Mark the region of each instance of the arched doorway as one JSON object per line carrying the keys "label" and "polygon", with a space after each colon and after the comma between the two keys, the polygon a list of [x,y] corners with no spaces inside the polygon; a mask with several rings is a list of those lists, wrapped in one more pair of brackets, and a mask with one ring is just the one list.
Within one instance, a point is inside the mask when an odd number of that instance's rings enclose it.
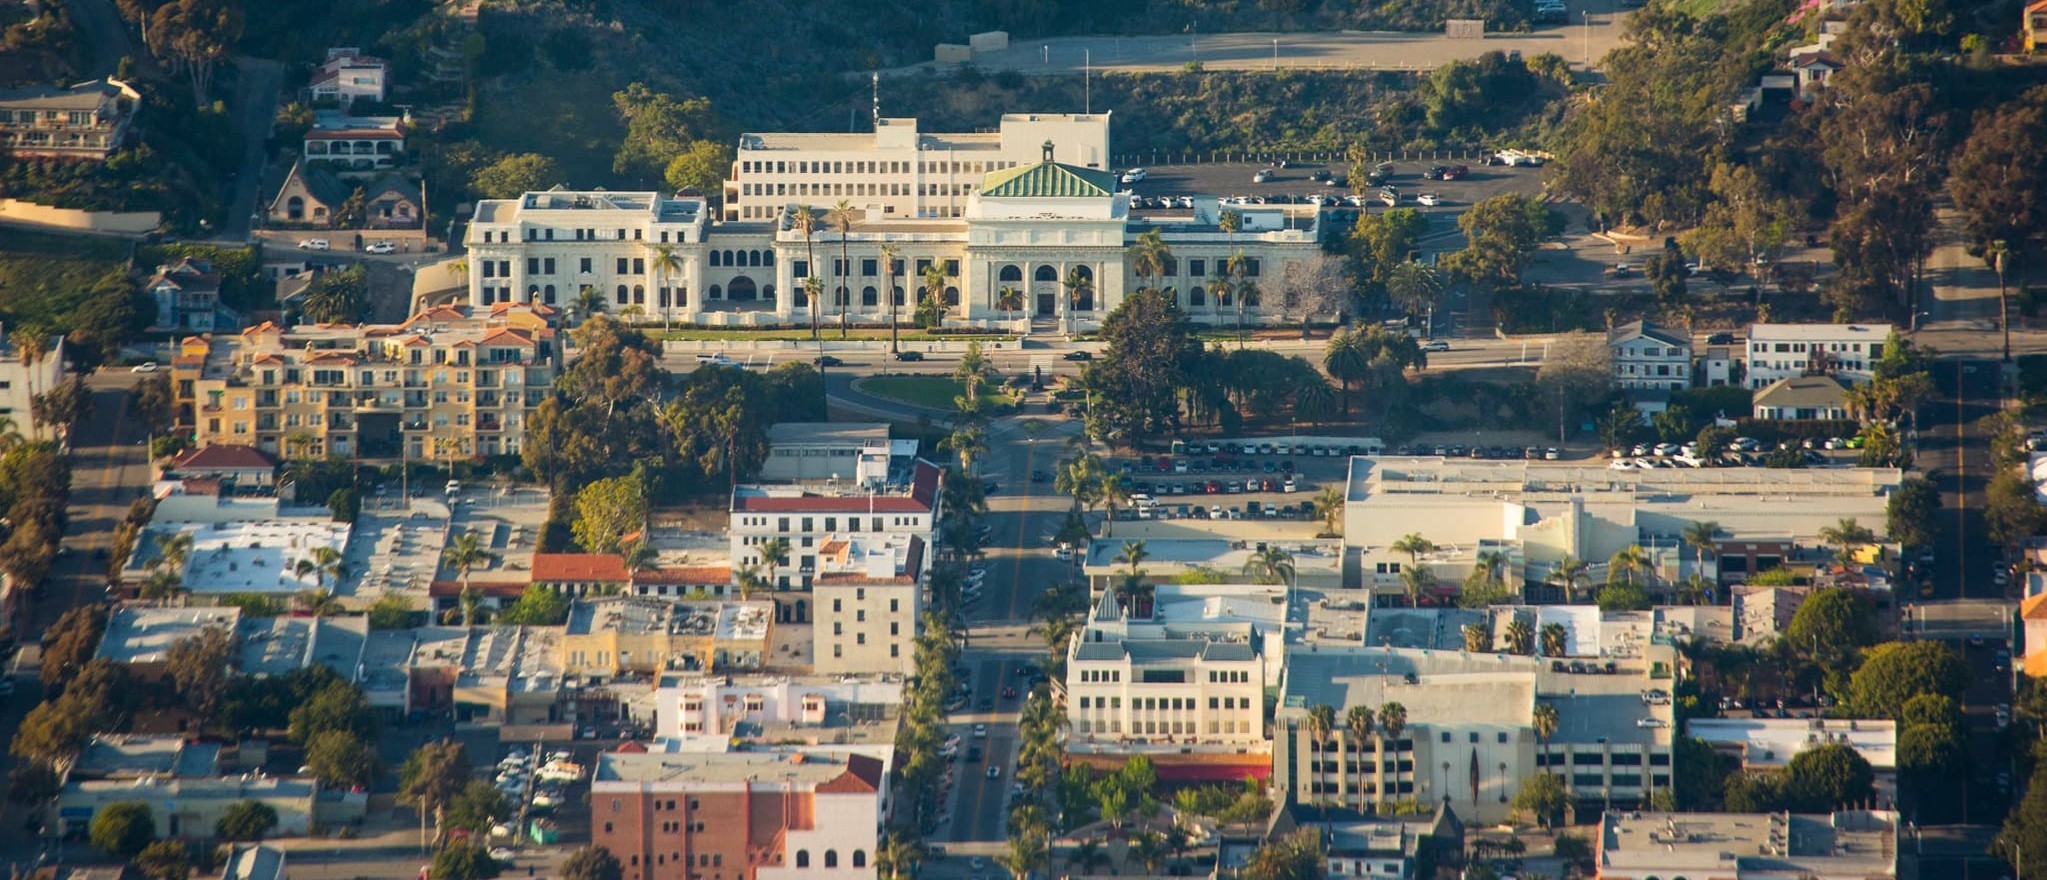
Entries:
{"label": "arched doorway", "polygon": [[1033,272],[1032,296],[1034,301],[1036,315],[1042,317],[1051,317],[1057,313],[1060,294],[1058,269],[1052,265],[1046,264],[1037,267]]}
{"label": "arched doorway", "polygon": [[727,299],[734,301],[752,301],[758,299],[758,289],[755,283],[750,277],[742,275],[732,278],[727,286]]}
{"label": "arched doorway", "polygon": [[1073,268],[1073,273],[1079,276],[1083,283],[1076,298],[1075,310],[1085,312],[1095,310],[1095,298],[1094,277],[1091,268],[1085,265],[1080,265]]}
{"label": "arched doorway", "polygon": [[297,221],[304,219],[304,198],[294,195],[287,200],[287,219]]}
{"label": "arched doorway", "polygon": [[957,307],[960,303],[960,293],[957,287],[948,286],[943,292],[944,302],[947,307]]}

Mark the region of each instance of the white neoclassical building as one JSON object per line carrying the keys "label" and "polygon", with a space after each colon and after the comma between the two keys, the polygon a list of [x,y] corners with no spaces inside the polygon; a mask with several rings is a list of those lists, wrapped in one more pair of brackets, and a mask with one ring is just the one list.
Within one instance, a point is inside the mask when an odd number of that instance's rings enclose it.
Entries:
{"label": "white neoclassical building", "polygon": [[[480,203],[469,231],[467,285],[473,303],[510,301],[570,305],[585,286],[604,294],[610,312],[696,325],[755,326],[911,321],[933,266],[941,272],[946,324],[1010,327],[1034,319],[1068,330],[1092,329],[1130,291],[1150,282],[1170,291],[1195,321],[1222,324],[1240,319],[1238,297],[1213,292],[1234,254],[1240,259],[1241,280],[1260,292],[1242,303],[1241,319],[1254,324],[1282,320],[1279,291],[1289,263],[1321,260],[1319,214],[1313,206],[1247,206],[1234,209],[1238,228],[1225,232],[1223,207],[1213,198],[1198,199],[1182,214],[1136,218],[1110,172],[1056,161],[1057,146],[1047,141],[1037,162],[985,172],[958,216],[903,216],[880,207],[856,208],[848,233],[821,220],[808,236],[795,221],[794,201],[769,220],[714,221],[702,199],[665,197],[657,193],[553,190]],[[1130,245],[1155,228],[1172,255],[1155,279],[1138,277],[1127,254]],[[803,291],[814,275],[825,293],[814,306]],[[892,264],[882,258],[884,247],[896,253]]]}

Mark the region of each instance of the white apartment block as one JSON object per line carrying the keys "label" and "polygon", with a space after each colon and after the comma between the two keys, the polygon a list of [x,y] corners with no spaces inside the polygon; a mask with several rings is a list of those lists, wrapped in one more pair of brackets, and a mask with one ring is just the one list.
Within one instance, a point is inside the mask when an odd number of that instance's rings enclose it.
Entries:
{"label": "white apartment block", "polygon": [[32,419],[31,399],[35,395],[51,390],[64,379],[65,341],[63,335],[53,335],[48,341],[47,353],[31,363],[22,357],[18,348],[5,333],[6,328],[0,326],[0,415],[13,421],[17,430],[26,435],[36,434]]}
{"label": "white apartment block", "polygon": [[1107,172],[1110,153],[1110,114],[1006,114],[995,133],[923,133],[914,118],[877,118],[872,133],[751,133],[742,135],[724,192],[724,220],[774,220],[788,205],[807,204],[822,212],[843,200],[879,218],[959,218],[988,173],[1038,163],[1043,143],[1054,143],[1056,161]]}
{"label": "white apartment block", "polygon": [[313,73],[308,87],[315,100],[336,100],[345,109],[357,98],[380,102],[385,99],[387,83],[387,63],[384,59],[362,54],[358,48],[329,48],[327,58]]}
{"label": "white apartment block", "polygon": [[[884,567],[894,568],[890,578],[907,578],[913,585],[921,580],[923,565],[940,514],[939,487],[942,472],[930,462],[906,458],[892,459],[885,477],[866,481],[742,485],[733,492],[730,515],[730,557],[734,567],[757,566],[773,592],[780,622],[811,622],[819,599],[812,592],[837,579],[849,583],[872,579]],[[779,539],[787,543],[787,562],[769,567],[762,558],[763,546]]]}
{"label": "white apartment block", "polygon": [[[932,266],[943,274],[942,299],[949,325],[991,327],[1040,318],[1076,330],[1093,327],[1132,290],[1150,282],[1130,269],[1126,249],[1143,231],[1159,229],[1173,256],[1156,284],[1169,289],[1192,320],[1213,325],[1243,320],[1255,324],[1283,320],[1279,288],[1290,264],[1321,259],[1319,212],[1286,206],[1234,208],[1242,223],[1234,234],[1221,230],[1222,207],[1212,198],[1197,199],[1187,213],[1136,218],[1111,173],[1053,159],[1063,147],[1055,142],[1038,144],[1039,160],[975,174],[979,183],[941,216],[917,216],[914,203],[893,214],[885,202],[851,201],[856,216],[847,234],[823,222],[808,237],[793,224],[792,208],[806,200],[785,197],[767,217],[714,223],[702,198],[669,198],[654,192],[534,192],[516,199],[480,201],[469,234],[471,303],[511,301],[566,305],[586,286],[604,292],[613,314],[632,310],[643,319],[732,327],[847,322],[865,324],[912,321]],[[1262,291],[1253,302],[1211,290],[1234,259],[1245,281]],[[821,285],[820,303],[811,303],[805,286],[814,277]],[[883,247],[896,250],[894,262],[882,259]]]}
{"label": "white apartment block", "polygon": [[819,729],[847,719],[882,717],[898,709],[902,701],[901,681],[844,681],[779,677],[684,676],[665,680],[655,692],[655,739],[685,741],[702,738],[708,741],[728,742],[741,733],[740,725],[749,723],[765,730],[785,728]]}
{"label": "white apartment block", "polygon": [[1635,321],[1608,332],[1608,343],[1616,386],[1625,389],[1648,390],[1681,390],[1692,386],[1692,346],[1688,335],[1644,321]]}
{"label": "white apartment block", "polygon": [[1853,385],[1870,381],[1892,329],[1889,325],[1851,324],[1772,324],[1756,323],[1749,328],[1745,381],[1750,389],[1759,390],[1779,380],[1809,375],[1833,375]]}

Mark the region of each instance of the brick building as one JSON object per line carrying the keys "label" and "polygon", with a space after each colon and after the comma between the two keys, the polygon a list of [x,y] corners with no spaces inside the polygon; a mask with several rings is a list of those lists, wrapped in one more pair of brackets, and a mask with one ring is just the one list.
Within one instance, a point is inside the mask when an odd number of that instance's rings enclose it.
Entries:
{"label": "brick building", "polygon": [[617,752],[601,755],[592,781],[592,842],[609,850],[624,864],[624,880],[872,880],[882,812],[883,762],[867,756],[808,752],[640,753]]}

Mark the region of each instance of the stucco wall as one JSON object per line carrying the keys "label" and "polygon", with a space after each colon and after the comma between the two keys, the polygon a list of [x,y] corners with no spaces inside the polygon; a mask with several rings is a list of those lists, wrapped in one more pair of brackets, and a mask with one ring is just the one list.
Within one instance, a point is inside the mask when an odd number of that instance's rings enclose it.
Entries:
{"label": "stucco wall", "polygon": [[48,229],[56,229],[113,235],[138,236],[149,232],[161,224],[161,213],[153,211],[133,212],[98,212],[57,208],[15,199],[0,199],[0,224]]}

